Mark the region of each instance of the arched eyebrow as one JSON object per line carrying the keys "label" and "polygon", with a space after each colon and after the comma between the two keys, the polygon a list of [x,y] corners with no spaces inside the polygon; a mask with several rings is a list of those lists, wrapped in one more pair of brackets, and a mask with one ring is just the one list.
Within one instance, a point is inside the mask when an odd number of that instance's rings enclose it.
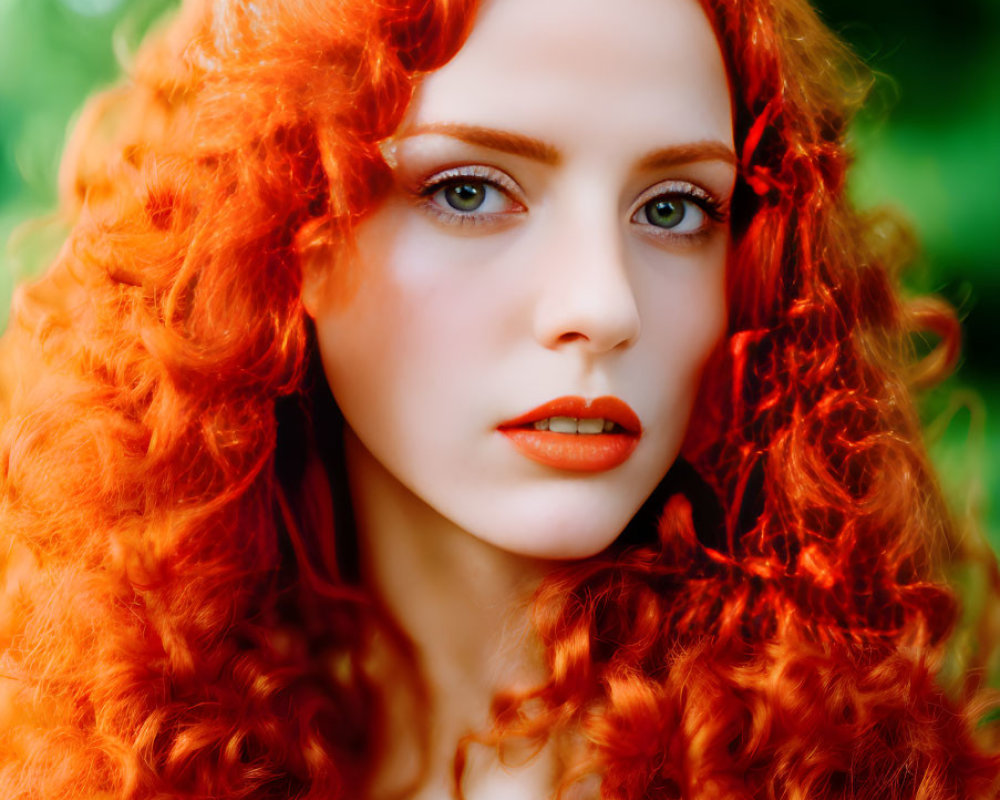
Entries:
{"label": "arched eyebrow", "polygon": [[562,156],[556,147],[542,140],[516,133],[478,126],[456,123],[433,123],[420,125],[404,132],[399,138],[407,138],[418,135],[431,134],[445,135],[475,145],[524,157],[554,166],[561,162]]}
{"label": "arched eyebrow", "polygon": [[735,166],[737,162],[735,153],[731,147],[719,141],[708,140],[672,146],[654,151],[642,157],[637,164],[639,171],[649,171],[698,162],[711,161],[720,161]]}
{"label": "arched eyebrow", "polygon": [[[562,155],[557,147],[543,140],[512,132],[479,126],[457,123],[429,123],[415,126],[402,134],[399,138],[430,134],[444,135],[475,145],[528,158],[548,165],[557,166],[562,162]],[[737,159],[732,148],[720,141],[706,140],[665,147],[651,152],[641,157],[636,167],[641,171],[646,171],[705,161],[721,161],[735,166]]]}

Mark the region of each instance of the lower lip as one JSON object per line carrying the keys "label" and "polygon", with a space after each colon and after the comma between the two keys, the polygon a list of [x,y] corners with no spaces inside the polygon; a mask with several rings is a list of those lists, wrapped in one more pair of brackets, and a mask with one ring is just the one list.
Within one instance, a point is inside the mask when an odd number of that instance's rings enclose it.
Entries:
{"label": "lower lip", "polygon": [[561,433],[549,431],[539,431],[532,428],[507,428],[500,430],[523,455],[539,463],[559,469],[584,472],[596,472],[610,470],[624,463],[631,455],[638,443],[639,435],[626,433],[588,434]]}

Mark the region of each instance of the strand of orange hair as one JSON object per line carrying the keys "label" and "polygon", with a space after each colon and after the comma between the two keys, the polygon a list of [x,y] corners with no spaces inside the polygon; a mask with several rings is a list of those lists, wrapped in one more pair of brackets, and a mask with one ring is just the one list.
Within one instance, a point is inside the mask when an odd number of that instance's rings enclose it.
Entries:
{"label": "strand of orange hair", "polygon": [[[4,596],[0,611],[0,785],[4,798],[354,798],[361,794],[377,743],[378,691],[361,667],[366,631],[376,622],[361,588],[339,580],[324,478],[294,445],[315,438],[323,412],[309,374],[310,332],[298,298],[301,258],[322,247],[334,267],[354,220],[376,201],[386,173],[377,144],[396,128],[419,74],[443,64],[463,42],[475,4],[453,0],[193,2],[144,45],[129,83],[91,102],[65,160],[61,198],[73,231],[48,275],[18,295],[0,361],[0,527]],[[936,546],[949,524],[922,450],[905,380],[907,316],[891,282],[898,258],[884,228],[852,211],[844,198],[844,129],[860,96],[851,61],[800,0],[712,0],[706,3],[730,61],[742,158],[729,286],[730,336],[710,370],[685,454],[708,486],[670,480],[607,555],[567,567],[539,589],[534,617],[552,669],[549,681],[527,695],[497,697],[491,743],[578,736],[584,743],[567,779],[598,772],[606,798],[873,798],[939,800],[995,796],[998,762],[979,750],[969,729],[980,708],[952,701],[934,681],[941,645],[955,619],[953,597],[934,581]]]}

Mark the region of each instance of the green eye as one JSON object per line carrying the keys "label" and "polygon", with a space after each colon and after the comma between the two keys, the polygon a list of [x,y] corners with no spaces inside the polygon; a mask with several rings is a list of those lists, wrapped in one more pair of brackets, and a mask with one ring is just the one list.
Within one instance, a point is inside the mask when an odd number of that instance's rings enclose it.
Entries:
{"label": "green eye", "polygon": [[676,228],[686,217],[686,202],[678,197],[658,197],[644,205],[645,216],[648,223],[661,228]]}
{"label": "green eye", "polygon": [[647,227],[648,232],[679,241],[679,237],[690,237],[708,230],[710,213],[705,206],[712,201],[689,190],[685,191],[665,187],[667,190],[655,195],[640,206],[632,216],[632,221]]}
{"label": "green eye", "polygon": [[443,198],[451,208],[463,212],[470,212],[478,210],[486,200],[486,187],[481,183],[462,182],[446,187],[443,191]]}
{"label": "green eye", "polygon": [[440,222],[447,224],[474,225],[495,225],[513,220],[513,215],[527,212],[526,207],[516,199],[522,192],[517,183],[505,173],[495,168],[482,165],[467,165],[441,171],[427,179],[417,188],[416,193],[422,200],[421,204]]}

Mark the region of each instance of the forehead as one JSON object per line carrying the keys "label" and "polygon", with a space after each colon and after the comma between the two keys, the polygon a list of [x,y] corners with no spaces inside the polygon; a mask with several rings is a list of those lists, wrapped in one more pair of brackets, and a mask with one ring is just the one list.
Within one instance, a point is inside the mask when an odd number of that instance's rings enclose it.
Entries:
{"label": "forehead", "polygon": [[716,36],[698,0],[486,0],[467,42],[451,62],[425,78],[410,109],[409,121],[417,125],[458,122],[519,131],[555,141],[582,135],[613,139],[618,145],[659,145],[703,139],[731,140],[731,105],[728,81]]}

